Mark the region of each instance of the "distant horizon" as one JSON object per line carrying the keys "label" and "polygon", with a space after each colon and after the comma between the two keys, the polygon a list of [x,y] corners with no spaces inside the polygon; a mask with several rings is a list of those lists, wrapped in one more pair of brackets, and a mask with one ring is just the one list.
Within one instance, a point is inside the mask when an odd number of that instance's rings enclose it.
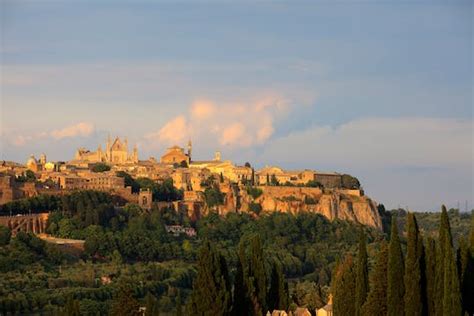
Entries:
{"label": "distant horizon", "polygon": [[352,174],[360,180],[368,196],[390,208],[403,207],[423,211],[438,211],[443,203],[450,208],[468,201],[469,210],[474,208],[474,144],[472,50],[472,1],[434,2],[335,3],[300,1],[293,3],[142,2],[132,3],[128,1],[72,3],[1,1],[1,56],[0,159],[24,163],[31,154],[46,153],[50,160],[70,160],[79,146],[94,150],[109,134],[127,136],[130,144],[137,143],[141,160],[160,155],[170,145],[185,145],[189,138],[193,140],[194,156],[205,159],[220,149],[223,158],[242,164],[247,161],[256,166],[276,165],[286,169],[312,169]]}

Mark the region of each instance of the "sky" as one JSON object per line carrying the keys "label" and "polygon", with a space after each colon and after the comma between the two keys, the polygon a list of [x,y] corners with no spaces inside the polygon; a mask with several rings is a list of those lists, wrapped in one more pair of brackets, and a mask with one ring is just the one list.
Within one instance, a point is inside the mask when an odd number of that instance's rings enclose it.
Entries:
{"label": "sky", "polygon": [[277,165],[289,169],[310,169],[348,173],[359,178],[367,195],[388,208],[401,207],[416,211],[439,210],[442,203],[449,207],[474,208],[473,81],[473,3],[469,1],[310,1],[39,1],[0,1],[1,54],[0,159],[25,162],[32,153],[38,157],[43,151],[52,161],[71,159],[79,146],[95,150],[100,143],[103,147],[107,135],[128,137],[129,143],[138,145],[140,158],[160,157],[169,145],[183,145],[192,139],[194,159],[211,159],[215,150],[222,151],[222,157],[243,165],[248,160],[253,166]]}

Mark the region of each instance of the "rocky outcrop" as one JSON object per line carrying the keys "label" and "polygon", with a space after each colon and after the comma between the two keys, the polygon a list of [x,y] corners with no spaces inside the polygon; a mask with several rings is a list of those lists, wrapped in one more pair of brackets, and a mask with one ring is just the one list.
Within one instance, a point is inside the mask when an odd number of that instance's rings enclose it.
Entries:
{"label": "rocky outcrop", "polygon": [[368,197],[364,196],[363,192],[356,190],[322,190],[318,188],[296,187],[258,187],[263,193],[255,199],[244,190],[240,190],[239,194],[240,200],[240,212],[250,212],[250,204],[260,204],[263,212],[286,212],[294,214],[303,211],[318,213],[323,215],[331,220],[338,219],[348,220],[381,229],[382,228],[381,219],[377,209],[376,203]]}

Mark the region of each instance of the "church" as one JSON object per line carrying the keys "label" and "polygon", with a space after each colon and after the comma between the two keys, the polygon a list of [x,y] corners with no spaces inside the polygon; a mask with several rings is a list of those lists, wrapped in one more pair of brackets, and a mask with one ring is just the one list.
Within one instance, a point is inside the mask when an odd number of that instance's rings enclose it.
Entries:
{"label": "church", "polygon": [[83,148],[79,148],[76,152],[75,156],[75,160],[93,163],[104,162],[102,163],[117,164],[134,163],[138,163],[138,150],[136,144],[134,147],[132,152],[129,152],[128,147],[128,141],[126,138],[122,141],[118,136],[112,143],[110,136],[109,136],[106,143],[106,148],[107,149],[103,150],[101,145],[98,146],[97,151],[90,151]]}

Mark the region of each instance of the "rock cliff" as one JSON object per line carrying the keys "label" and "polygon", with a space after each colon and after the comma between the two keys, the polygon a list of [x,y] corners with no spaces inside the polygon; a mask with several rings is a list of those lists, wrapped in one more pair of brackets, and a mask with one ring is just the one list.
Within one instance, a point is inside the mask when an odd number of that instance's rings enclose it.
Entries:
{"label": "rock cliff", "polygon": [[[254,198],[244,190],[240,190],[238,194],[240,203],[239,208],[241,212],[251,212],[251,204],[257,204],[261,205],[262,212],[273,212],[278,211],[283,212],[296,213],[302,211],[312,212],[322,214],[331,220],[336,219],[348,220],[381,229],[382,227],[381,219],[375,202],[358,190],[322,190],[318,188],[296,187],[264,187],[259,187],[261,194]],[[226,204],[225,210],[230,211],[230,205]],[[231,192],[227,192],[226,198],[230,198]],[[237,200],[232,195],[232,201]]]}

